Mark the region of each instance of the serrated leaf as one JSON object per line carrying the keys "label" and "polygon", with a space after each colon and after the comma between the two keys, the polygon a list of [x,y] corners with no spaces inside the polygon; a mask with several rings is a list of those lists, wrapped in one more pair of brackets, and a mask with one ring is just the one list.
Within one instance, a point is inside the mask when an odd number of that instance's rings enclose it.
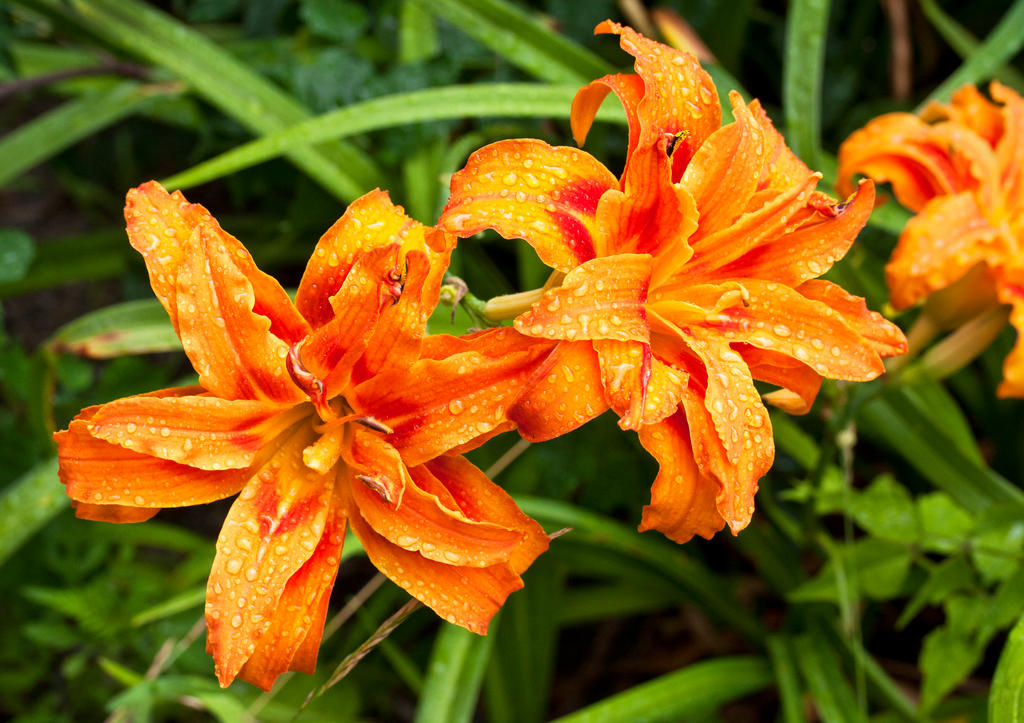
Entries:
{"label": "serrated leaf", "polygon": [[1024,547],[1024,521],[1015,521],[998,526],[982,529],[972,538],[970,551],[972,560],[985,582],[990,582],[1006,579],[1019,569]]}
{"label": "serrated leaf", "polygon": [[952,552],[961,547],[974,528],[974,518],[948,495],[940,491],[920,496],[917,501],[917,509],[922,528],[922,545],[926,550],[947,553]]}
{"label": "serrated leaf", "polygon": [[876,537],[893,541],[908,542],[918,539],[920,535],[920,528],[913,500],[906,488],[889,475],[884,475],[877,478],[862,492],[854,497],[849,507],[852,517],[862,528]]}
{"label": "serrated leaf", "polygon": [[896,623],[896,628],[902,628],[927,605],[937,603],[956,591],[973,589],[976,584],[974,572],[964,555],[960,554],[948,558],[928,571],[928,578],[916,591]]}
{"label": "serrated leaf", "polygon": [[967,636],[944,626],[934,630],[925,636],[919,663],[923,675],[922,694],[922,709],[929,710],[935,706],[942,698],[969,675],[980,662],[983,649]]}
{"label": "serrated leaf", "polygon": [[839,548],[838,559],[829,561],[817,576],[796,588],[787,596],[793,602],[831,602],[839,604],[860,593],[876,599],[887,599],[896,595],[901,589],[911,564],[911,554],[907,545],[874,538],[865,538]]}

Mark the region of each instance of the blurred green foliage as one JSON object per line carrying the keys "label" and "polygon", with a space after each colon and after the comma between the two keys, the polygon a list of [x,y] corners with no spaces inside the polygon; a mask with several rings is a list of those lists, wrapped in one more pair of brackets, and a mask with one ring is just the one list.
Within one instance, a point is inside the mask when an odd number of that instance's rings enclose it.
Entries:
{"label": "blurred green foliage", "polygon": [[[448,178],[475,148],[498,138],[525,136],[569,144],[568,105],[576,86],[629,65],[614,40],[591,33],[605,17],[636,24],[627,2],[551,0],[260,0],[14,0],[0,4],[0,615],[0,715],[22,721],[133,720],[290,720],[312,690],[407,599],[395,585],[382,585],[351,543],[332,601],[345,623],[324,642],[318,676],[291,676],[270,695],[242,683],[220,691],[200,642],[203,592],[224,505],[164,512],[146,524],[117,527],[75,520],[56,480],[52,435],[85,406],[190,380],[192,373],[149,290],[144,268],[124,238],[121,208],[125,190],[147,179],[176,177],[249,247],[260,266],[294,289],[314,241],[357,195],[379,184],[421,221],[434,222],[446,199]],[[299,720],[724,720],[985,720],[991,685],[991,720],[1019,720],[1024,660],[1021,625],[1005,637],[1024,609],[1024,407],[993,396],[1012,331],[977,361],[943,383],[827,385],[812,413],[800,419],[773,413],[779,459],[759,492],[756,519],[742,535],[679,545],[634,530],[656,469],[634,438],[605,417],[564,438],[525,449],[497,477],[549,531],[572,528],[539,560],[483,639],[416,612],[342,682],[308,703]],[[831,177],[835,150],[848,133],[882,111],[913,108],[948,84],[996,76],[1023,91],[1017,54],[1024,39],[1024,3],[912,2],[675,0],[667,3],[688,20],[716,57],[715,78],[733,77],[748,97],[759,97],[796,149]],[[479,298],[538,285],[547,273],[526,246],[487,236],[460,244],[452,267]],[[906,215],[884,206],[831,278],[885,309],[882,268]],[[625,158],[622,113],[609,106],[586,146],[614,170]],[[482,467],[501,459],[516,442],[503,436],[472,455]],[[452,326],[441,310],[433,329],[463,331],[472,322],[462,311]],[[910,42],[912,66],[891,65],[891,47]],[[354,612],[344,605],[363,590]]]}

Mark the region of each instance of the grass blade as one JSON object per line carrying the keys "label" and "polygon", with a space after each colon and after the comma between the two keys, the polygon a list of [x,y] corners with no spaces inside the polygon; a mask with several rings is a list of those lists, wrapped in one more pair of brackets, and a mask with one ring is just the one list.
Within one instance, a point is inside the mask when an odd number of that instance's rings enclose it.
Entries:
{"label": "grass blade", "polygon": [[1015,56],[1024,44],[1024,0],[1016,0],[995,28],[981,44],[976,47],[963,64],[930,94],[928,100],[948,102],[951,94],[962,85],[970,83],[976,84],[983,80],[993,76],[995,72]]}
{"label": "grass blade", "polygon": [[180,92],[180,88],[165,86],[141,86],[133,82],[124,82],[107,91],[92,93],[65,103],[0,138],[0,158],[4,159],[0,167],[0,186],[83,139],[135,113],[153,96]]}
{"label": "grass blade", "polygon": [[32,534],[69,505],[70,501],[57,479],[57,460],[55,457],[37,465],[5,489],[0,498],[0,565],[13,554]]}
{"label": "grass blade", "polygon": [[424,687],[419,697],[420,703],[416,712],[415,723],[429,723],[433,721],[446,721],[456,723],[471,721],[475,710],[482,680],[494,640],[494,635],[481,636],[445,622],[437,635],[428,668]]}
{"label": "grass blade", "polygon": [[[936,30],[943,38],[961,57],[965,59],[975,52],[980,43],[974,36],[949,15],[933,0],[920,0],[921,9]],[[1024,90],[1024,75],[1008,64],[993,72],[993,77],[1015,88],[1020,91]]]}
{"label": "grass blade", "polygon": [[[166,179],[163,183],[171,188],[185,188],[210,181],[267,160],[328,139],[337,139],[367,132],[425,121],[471,117],[537,117],[568,118],[572,99],[576,91],[576,86],[554,86],[535,84],[492,84],[442,87],[391,95],[359,103],[319,116],[238,147]],[[625,120],[624,114],[613,104],[607,104],[608,110],[598,114],[602,120]]]}
{"label": "grass blade", "polygon": [[707,713],[726,703],[767,687],[774,681],[770,664],[763,658],[737,656],[723,657],[694,664],[624,691],[569,715],[560,718],[554,723],[605,723],[643,721],[650,723],[657,721],[678,721],[689,715]]}
{"label": "grass blade", "polygon": [[1010,723],[1019,723],[1024,720],[1024,616],[1022,616],[1010,632],[1005,646],[1000,656],[993,681],[989,702],[989,720]]}
{"label": "grass blade", "polygon": [[793,0],[787,15],[786,40],[783,75],[783,98],[784,116],[787,139],[794,152],[812,168],[819,167],[821,111],[821,91],[823,76],[829,4],[828,0]]}
{"label": "grass blade", "polygon": [[[39,7],[97,34],[111,44],[170,70],[184,80],[211,104],[259,135],[272,132],[310,117],[310,113],[301,103],[260,76],[204,36],[149,5],[133,0],[76,0],[68,7],[60,0],[29,0],[26,4]],[[289,150],[288,157],[307,173],[340,198],[350,201],[382,182],[381,173],[372,160],[353,146],[335,141],[316,148],[298,148]]]}
{"label": "grass blade", "polygon": [[613,68],[597,56],[565,37],[543,26],[521,10],[500,0],[417,0],[420,4],[533,76],[552,83],[581,84],[612,72]]}

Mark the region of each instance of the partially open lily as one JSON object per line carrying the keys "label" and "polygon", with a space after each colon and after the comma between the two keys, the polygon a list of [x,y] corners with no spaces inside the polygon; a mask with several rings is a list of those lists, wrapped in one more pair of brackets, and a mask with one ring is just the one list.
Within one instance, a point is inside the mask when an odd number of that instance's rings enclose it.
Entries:
{"label": "partially open lily", "polygon": [[239,677],[267,689],[287,669],[313,672],[346,529],[351,526],[375,566],[447,620],[481,634],[508,594],[522,586],[519,575],[548,544],[544,531],[464,457],[446,454],[508,427],[502,406],[512,399],[482,395],[471,382],[495,374],[510,376],[506,366],[534,353],[528,346],[492,333],[479,342],[423,338],[427,316],[435,305],[453,238],[409,219],[379,190],[358,199],[320,240],[302,278],[294,304],[278,283],[257,269],[247,251],[202,208],[152,182],[130,191],[125,213],[131,242],[144,255],[154,291],[164,306],[199,377],[199,385],[122,399],[85,410],[57,437],[61,477],[80,517],[115,522],[142,521],[162,508],[198,504],[237,494],[220,534],[207,592],[208,645],[222,686]]}
{"label": "partially open lily", "polygon": [[885,271],[894,307],[902,309],[928,298],[919,322],[910,334],[914,352],[941,329],[965,326],[976,331],[941,350],[946,358],[954,350],[956,359],[949,359],[943,370],[950,370],[971,360],[1004,328],[1007,315],[1019,334],[1017,343],[1005,362],[999,396],[1024,397],[1024,229],[1024,98],[996,81],[990,85],[991,103],[972,85],[957,90],[949,104],[931,103],[918,115],[897,112],[880,116],[850,136],[839,149],[839,182],[849,188],[855,174],[864,174],[879,182],[888,180],[898,201],[917,214],[907,223]]}
{"label": "partially open lily", "polygon": [[553,345],[550,369],[510,413],[525,438],[542,440],[566,432],[610,407],[661,464],[640,529],[657,529],[680,543],[696,534],[709,537],[727,523],[735,534],[750,522],[757,483],[773,463],[772,427],[754,380],[782,387],[765,398],[794,413],[809,410],[823,378],[865,381],[883,373],[882,358],[905,351],[902,332],[838,286],[816,279],[844,255],[873,208],[873,186],[867,181],[843,204],[815,190],[818,177],[791,153],[757,101],[745,104],[737,93],[730,95],[735,122],[723,127],[714,82],[694,58],[606,20],[597,31],[618,34],[623,48],[635,57],[636,74],[609,75],[579,91],[572,107],[572,128],[581,144],[603,99],[613,91],[627,110],[629,133],[626,167],[619,179],[588,153],[535,140],[504,140],[478,151],[452,179],[452,196],[439,225],[463,237],[491,227],[507,238],[525,238],[555,271],[554,284],[514,320],[518,332]]}

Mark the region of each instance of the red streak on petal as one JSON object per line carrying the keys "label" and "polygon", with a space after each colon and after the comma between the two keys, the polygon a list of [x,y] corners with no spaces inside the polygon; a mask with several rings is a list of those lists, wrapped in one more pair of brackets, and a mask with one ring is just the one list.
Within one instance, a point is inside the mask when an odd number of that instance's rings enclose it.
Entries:
{"label": "red streak on petal", "polygon": [[608,189],[605,185],[588,179],[581,179],[565,185],[560,191],[559,205],[569,207],[583,215],[591,217],[595,215],[600,198]]}
{"label": "red streak on petal", "polygon": [[591,235],[587,228],[575,217],[560,210],[549,212],[552,219],[559,227],[562,232],[566,245],[576,258],[579,264],[596,257]]}

